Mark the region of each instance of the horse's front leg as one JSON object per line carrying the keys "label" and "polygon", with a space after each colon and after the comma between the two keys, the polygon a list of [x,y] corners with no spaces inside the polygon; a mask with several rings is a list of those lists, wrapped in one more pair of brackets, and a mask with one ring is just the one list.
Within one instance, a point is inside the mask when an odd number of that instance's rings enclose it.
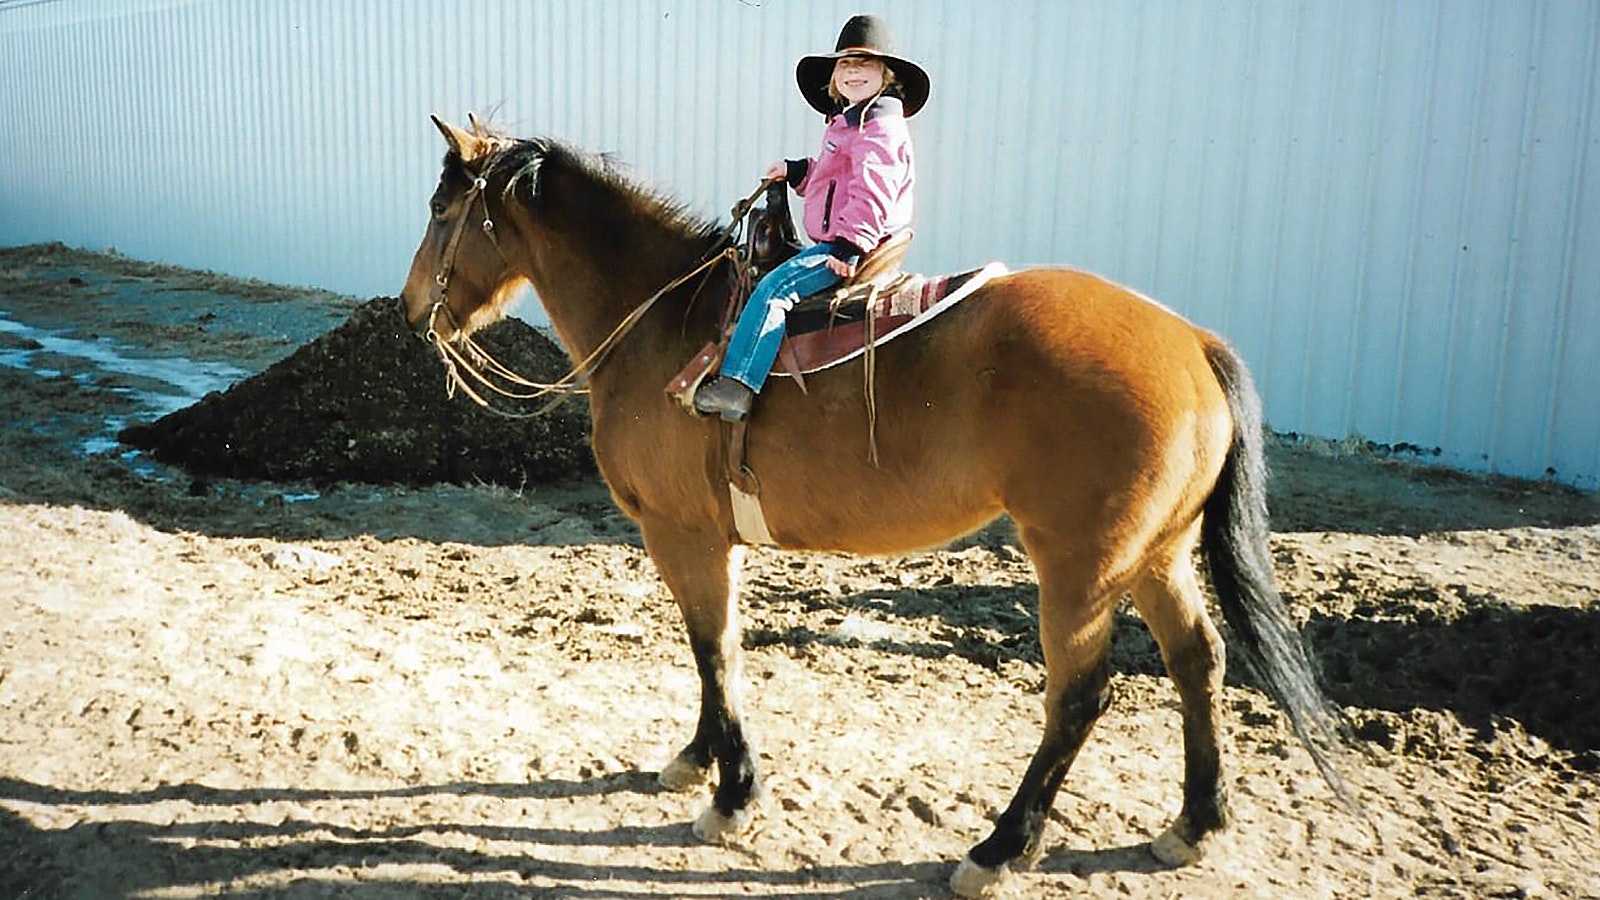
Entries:
{"label": "horse's front leg", "polygon": [[752,821],[752,804],[760,792],[756,759],[743,731],[741,709],[742,688],[740,630],[737,603],[738,574],[743,560],[743,547],[732,546],[721,536],[645,524],[645,544],[682,613],[701,682],[702,697],[700,714],[694,738],[660,774],[662,784],[672,790],[689,790],[707,781],[711,764],[717,763],[718,781],[711,806],[694,823],[694,833],[703,840],[721,843],[735,838]]}

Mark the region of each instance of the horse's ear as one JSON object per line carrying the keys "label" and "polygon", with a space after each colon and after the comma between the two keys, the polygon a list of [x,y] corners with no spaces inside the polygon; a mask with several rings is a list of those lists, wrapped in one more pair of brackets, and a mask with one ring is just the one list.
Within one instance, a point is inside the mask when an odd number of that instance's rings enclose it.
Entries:
{"label": "horse's ear", "polygon": [[451,150],[465,164],[470,164],[494,150],[492,142],[471,133],[462,130],[442,120],[436,115],[429,115],[432,121],[448,143]]}
{"label": "horse's ear", "polygon": [[458,155],[462,155],[462,142],[468,135],[443,120],[439,116],[430,114],[430,119],[443,136],[452,151]]}

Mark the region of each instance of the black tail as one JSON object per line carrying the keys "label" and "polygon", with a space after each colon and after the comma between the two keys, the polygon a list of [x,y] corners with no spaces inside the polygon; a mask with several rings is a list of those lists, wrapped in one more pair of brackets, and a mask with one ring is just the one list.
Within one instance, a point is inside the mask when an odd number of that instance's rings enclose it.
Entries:
{"label": "black tail", "polygon": [[1246,366],[1232,349],[1218,339],[1207,347],[1207,358],[1226,395],[1234,425],[1233,441],[1216,486],[1204,506],[1202,541],[1212,583],[1231,636],[1228,649],[1235,651],[1258,682],[1285,713],[1328,785],[1349,804],[1355,802],[1335,767],[1333,758],[1343,746],[1344,718],[1321,689],[1303,643],[1275,587],[1268,540],[1267,471],[1260,400]]}

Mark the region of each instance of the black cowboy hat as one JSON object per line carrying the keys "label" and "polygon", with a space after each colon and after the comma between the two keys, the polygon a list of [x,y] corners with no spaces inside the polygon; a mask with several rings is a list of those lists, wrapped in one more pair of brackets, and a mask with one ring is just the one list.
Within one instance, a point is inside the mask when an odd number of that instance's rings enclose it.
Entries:
{"label": "black cowboy hat", "polygon": [[810,55],[800,58],[796,68],[796,77],[802,95],[812,107],[827,116],[838,112],[838,104],[829,95],[828,88],[836,61],[844,57],[863,57],[881,60],[894,74],[899,84],[890,92],[899,94],[904,107],[903,116],[910,117],[922,108],[929,96],[930,79],[925,70],[915,63],[895,55],[894,44],[886,24],[879,17],[871,15],[855,15],[846,22],[839,35],[834,53],[826,55]]}

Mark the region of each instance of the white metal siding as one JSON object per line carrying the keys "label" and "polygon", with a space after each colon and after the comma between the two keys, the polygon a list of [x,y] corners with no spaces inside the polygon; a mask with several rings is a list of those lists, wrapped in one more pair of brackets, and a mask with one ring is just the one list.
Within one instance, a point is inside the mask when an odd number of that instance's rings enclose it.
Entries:
{"label": "white metal siding", "polygon": [[[1254,367],[1274,428],[1439,448],[1450,464],[1600,487],[1600,97],[1600,0],[1042,0],[999,5],[973,0],[883,0],[875,5],[934,78],[933,101],[912,123],[919,153],[919,237],[910,264],[931,272],[988,262],[1069,264],[1100,272],[1158,298],[1234,341]],[[514,134],[550,134],[621,155],[642,175],[711,215],[720,215],[773,158],[813,153],[821,124],[791,85],[795,58],[827,48],[856,3],[725,0],[283,0],[63,0],[0,3],[0,244],[50,240],[364,296],[397,291],[420,233],[442,146],[425,116],[491,109]]]}

